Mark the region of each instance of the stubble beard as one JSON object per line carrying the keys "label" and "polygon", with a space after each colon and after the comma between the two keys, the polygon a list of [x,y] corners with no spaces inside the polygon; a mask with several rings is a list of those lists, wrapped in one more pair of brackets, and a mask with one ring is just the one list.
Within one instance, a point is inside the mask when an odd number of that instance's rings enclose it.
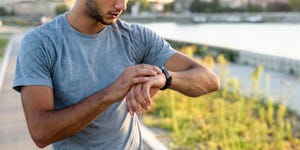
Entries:
{"label": "stubble beard", "polygon": [[111,25],[114,23],[109,23],[105,21],[103,17],[98,10],[98,6],[94,3],[94,0],[86,0],[86,2],[85,13],[90,17],[96,20],[102,24],[107,25]]}

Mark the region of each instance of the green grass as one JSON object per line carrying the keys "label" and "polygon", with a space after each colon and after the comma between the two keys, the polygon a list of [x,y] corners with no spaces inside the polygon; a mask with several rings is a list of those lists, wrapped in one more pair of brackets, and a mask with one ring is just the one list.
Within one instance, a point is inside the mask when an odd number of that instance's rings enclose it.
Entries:
{"label": "green grass", "polygon": [[1,60],[4,54],[5,49],[7,44],[9,41],[9,39],[5,38],[1,38],[0,36],[0,60]]}
{"label": "green grass", "polygon": [[[221,74],[222,89],[220,91],[196,98],[191,98],[170,90],[166,91],[155,96],[151,112],[144,114],[143,121],[147,126],[158,127],[171,132],[169,136],[172,142],[167,146],[171,149],[187,149],[216,150],[284,150],[300,149],[299,128],[297,127],[299,123],[299,117],[290,111],[282,104],[274,104],[271,97],[260,97],[261,92],[258,87],[259,83],[259,79],[263,70],[262,66],[255,69],[251,75],[251,79],[253,83],[253,92],[252,96],[245,97],[240,91],[239,82],[237,79],[230,79],[228,76],[228,71],[227,63],[223,56],[216,58],[222,69]],[[207,64],[207,66],[214,67],[214,58],[208,55],[202,62]],[[191,55],[188,50],[188,55]]]}

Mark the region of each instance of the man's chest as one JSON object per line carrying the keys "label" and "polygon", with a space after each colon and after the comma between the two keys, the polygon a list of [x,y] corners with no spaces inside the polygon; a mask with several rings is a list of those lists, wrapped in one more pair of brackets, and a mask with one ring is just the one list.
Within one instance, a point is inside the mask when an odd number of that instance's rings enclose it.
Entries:
{"label": "man's chest", "polygon": [[130,56],[122,46],[108,47],[82,47],[78,46],[71,49],[63,49],[57,57],[55,64],[55,68],[52,75],[54,92],[56,99],[63,101],[67,105],[71,105],[78,102],[82,99],[106,87],[115,81],[124,70],[129,66],[131,66],[138,63],[131,59],[130,60]]}

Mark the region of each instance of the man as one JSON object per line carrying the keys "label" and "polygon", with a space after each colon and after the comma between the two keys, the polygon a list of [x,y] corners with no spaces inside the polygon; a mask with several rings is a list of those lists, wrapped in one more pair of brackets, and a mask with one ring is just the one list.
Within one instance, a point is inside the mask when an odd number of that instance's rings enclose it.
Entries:
{"label": "man", "polygon": [[148,29],[136,24],[130,24],[117,19],[126,8],[127,0],[77,0],[72,10],[35,29],[28,32],[23,39],[17,62],[14,89],[21,92],[21,98],[28,127],[32,138],[38,147],[43,147],[52,144],[54,150],[68,149],[72,150],[83,149],[109,150],[128,149],[142,149],[142,140],[137,115],[141,115],[141,108],[148,110],[151,104],[151,98],[158,90],[170,88],[189,96],[199,96],[217,90],[219,86],[218,78],[208,69],[173,49],[160,37]]}

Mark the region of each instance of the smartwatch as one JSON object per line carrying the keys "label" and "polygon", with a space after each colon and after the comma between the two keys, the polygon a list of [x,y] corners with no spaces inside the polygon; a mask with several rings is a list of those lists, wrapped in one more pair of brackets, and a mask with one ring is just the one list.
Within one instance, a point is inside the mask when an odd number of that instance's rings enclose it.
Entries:
{"label": "smartwatch", "polygon": [[164,74],[166,78],[166,82],[165,85],[159,90],[164,90],[170,87],[172,80],[172,78],[169,74],[166,68],[162,67],[159,68],[161,69],[163,74]]}

